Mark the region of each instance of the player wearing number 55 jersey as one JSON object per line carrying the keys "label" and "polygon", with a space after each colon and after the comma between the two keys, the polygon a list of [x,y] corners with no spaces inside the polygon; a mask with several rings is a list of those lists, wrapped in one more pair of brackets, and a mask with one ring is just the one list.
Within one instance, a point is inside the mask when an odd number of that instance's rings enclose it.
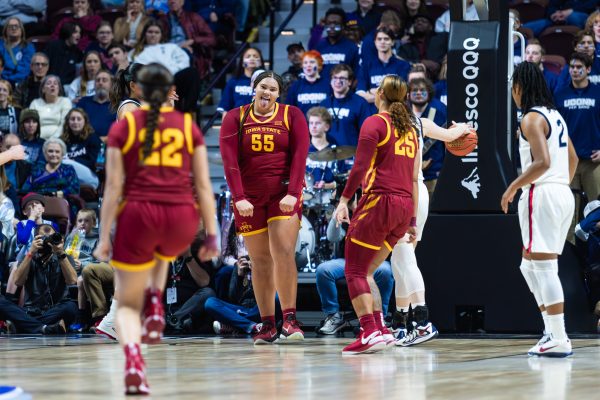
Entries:
{"label": "player wearing number 55 jersey", "polygon": [[540,69],[531,63],[523,62],[515,70],[513,75],[512,94],[516,104],[524,113],[520,126],[519,148],[523,173],[510,184],[501,199],[502,209],[506,212],[518,189],[524,189],[517,205],[523,245],[521,271],[535,299],[544,319],[545,328],[543,338],[529,350],[529,355],[557,357],[564,357],[572,354],[572,346],[565,332],[564,317],[564,296],[558,273],[558,256],[562,251],[574,211],[574,199],[569,187],[575,173],[578,160],[564,120],[554,107],[551,94]]}
{"label": "player wearing number 55 jersey", "polygon": [[[193,194],[193,184],[196,189],[207,235],[198,255],[202,261],[217,256],[214,198],[208,174],[206,150],[200,131],[193,123],[190,115],[184,115],[164,105],[174,80],[168,70],[159,64],[150,64],[140,70],[137,77],[147,103],[112,126],[108,136],[107,167],[107,182],[101,213],[100,241],[94,253],[98,260],[108,260],[111,248],[110,233],[115,220],[117,224],[111,262],[116,272],[116,294],[119,299],[116,321],[118,335],[125,352],[125,390],[127,394],[149,394],[145,373],[145,367],[140,348],[140,342],[155,343],[160,341],[165,322],[161,299],[169,263],[190,245],[197,232],[199,217]],[[144,323],[140,327],[140,313]]]}
{"label": "player wearing number 55 jersey", "polygon": [[[309,142],[309,134],[306,119],[299,108],[276,103],[284,83],[277,74],[267,71],[258,75],[254,81],[255,97],[251,104],[229,111],[223,121],[220,136],[220,145],[226,177],[235,203],[234,209],[237,232],[243,236],[253,265],[253,286],[262,321],[261,329],[254,337],[254,344],[271,343],[275,341],[300,340],[305,337],[296,319],[297,272],[294,255],[301,213],[301,196]],[[283,311],[284,322],[279,337],[275,323],[275,295],[277,291]]]}
{"label": "player wearing number 55 jersey", "polygon": [[412,243],[416,238],[416,216],[418,205],[418,174],[420,167],[420,152],[415,120],[404,104],[407,92],[407,84],[398,75],[386,75],[375,95],[375,103],[380,113],[366,119],[361,129],[355,163],[335,214],[338,223],[348,221],[348,202],[362,181],[363,195],[353,216],[346,238],[345,256],[346,260],[345,274],[352,303],[360,322],[361,330],[358,340],[343,349],[343,354],[354,354],[377,351],[394,342],[394,338],[383,324],[381,299],[373,282],[373,273],[379,264],[385,260],[397,242],[408,232]]}

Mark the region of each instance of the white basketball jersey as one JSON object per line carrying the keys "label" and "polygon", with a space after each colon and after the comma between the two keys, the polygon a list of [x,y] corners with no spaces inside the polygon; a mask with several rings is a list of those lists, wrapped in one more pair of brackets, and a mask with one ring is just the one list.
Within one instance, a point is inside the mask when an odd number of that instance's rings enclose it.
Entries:
{"label": "white basketball jersey", "polygon": [[420,165],[418,173],[418,180],[423,183],[424,179],[424,178],[422,170],[423,158],[423,149],[424,145],[423,132],[423,126],[420,118],[417,117],[418,124],[414,124],[417,131],[417,135],[419,140],[420,158]]}
{"label": "white basketball jersey", "polygon": [[[542,115],[546,120],[549,126],[549,132],[547,138],[547,143],[550,159],[550,167],[543,175],[533,182],[534,184],[545,183],[555,183],[569,185],[568,132],[567,126],[563,118],[557,110],[544,107],[534,107],[528,112],[536,112]],[[519,149],[522,171],[527,170],[533,162],[530,145],[521,132],[519,139]]]}

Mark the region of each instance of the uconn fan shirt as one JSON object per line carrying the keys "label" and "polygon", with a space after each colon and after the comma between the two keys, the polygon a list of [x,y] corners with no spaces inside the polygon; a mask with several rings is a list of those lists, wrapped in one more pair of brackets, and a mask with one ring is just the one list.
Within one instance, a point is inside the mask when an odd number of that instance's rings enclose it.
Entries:
{"label": "uconn fan shirt", "polygon": [[574,88],[571,83],[565,87],[561,88],[555,92],[554,99],[558,110],[565,120],[568,126],[569,134],[577,154],[578,158],[589,160],[591,157],[592,151],[600,149],[600,86],[589,83],[586,88],[578,89]]}
{"label": "uconn fan shirt", "polygon": [[349,93],[343,98],[336,98],[332,95],[319,104],[320,106],[325,107],[328,111],[332,118],[331,126],[328,135],[334,139],[337,145],[344,145],[357,146],[360,129],[365,119],[374,113],[369,103],[363,98],[354,93]]}
{"label": "uconn fan shirt", "polygon": [[322,77],[311,83],[304,78],[303,78],[296,81],[289,87],[286,99],[286,104],[292,105],[298,107],[302,112],[305,115],[310,108],[317,106],[331,94],[331,90],[329,80]]}
{"label": "uconn fan shirt", "polygon": [[371,60],[363,60],[363,64],[359,70],[357,91],[363,91],[368,92],[370,89],[379,87],[380,83],[386,75],[395,74],[406,80],[411,67],[409,63],[394,56],[392,56],[387,63],[382,62],[378,57]]}
{"label": "uconn fan shirt", "polygon": [[339,41],[334,44],[330,43],[329,38],[324,38],[316,45],[315,49],[321,54],[323,61],[323,69],[321,73],[321,76],[328,78],[330,70],[336,65],[341,64],[345,64],[350,66],[355,71],[357,70],[359,62],[359,55],[358,46],[350,40],[344,37],[342,37]]}
{"label": "uconn fan shirt", "polygon": [[251,86],[251,79],[244,75],[238,77],[234,77],[228,80],[222,94],[217,110],[222,112],[231,110],[238,107],[251,103],[252,100],[253,90]]}
{"label": "uconn fan shirt", "polygon": [[[597,85],[600,85],[600,57],[596,56],[591,67],[591,70],[588,76],[589,81]],[[569,72],[569,64],[567,63],[564,67],[557,79],[556,90],[559,90],[571,83],[571,78]]]}

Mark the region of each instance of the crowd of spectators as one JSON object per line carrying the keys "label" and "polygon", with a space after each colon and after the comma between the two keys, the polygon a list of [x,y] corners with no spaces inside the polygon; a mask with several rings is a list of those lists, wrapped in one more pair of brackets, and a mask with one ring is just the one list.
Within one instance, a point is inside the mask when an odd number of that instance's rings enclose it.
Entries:
{"label": "crowd of spectators", "polygon": [[[133,63],[163,62],[175,76],[178,99],[174,105],[181,111],[194,111],[202,85],[208,81],[223,43],[233,35],[243,38],[249,32],[248,15],[263,3],[258,0],[153,0],[73,0],[71,8],[62,15],[44,15],[50,4],[42,0],[13,0],[10,9],[0,4],[2,35],[0,42],[0,133],[2,137],[0,184],[0,215],[3,249],[14,247],[1,270],[6,289],[0,297],[0,320],[11,320],[7,330],[28,333],[60,333],[70,329],[84,329],[95,324],[111,309],[112,269],[90,256],[97,238],[96,211],[85,208],[84,193],[97,193],[102,183],[102,167],[105,137],[117,113],[114,105],[126,98],[138,100]],[[447,62],[449,14],[427,6],[425,0],[386,1],[358,0],[353,10],[332,6],[312,29],[309,40],[291,44],[286,48],[290,65],[283,77],[286,87],[279,101],[300,107],[309,120],[313,152],[335,145],[356,146],[362,121],[374,112],[373,94],[384,75],[395,72],[409,82],[408,103],[415,114],[445,126],[447,122]],[[516,26],[527,36],[527,49],[515,60],[535,63],[543,70],[580,159],[573,187],[595,201],[600,193],[600,1],[548,0],[544,19],[520,21],[518,1],[509,2]],[[165,296],[169,331],[189,332],[213,329],[219,333],[233,331],[252,333],[258,321],[251,286],[251,264],[241,243],[232,244],[216,268],[195,258],[196,242],[172,264]],[[224,113],[249,101],[252,95],[251,76],[265,64],[260,49],[250,46],[242,53],[235,72],[226,83],[218,110]],[[334,333],[346,324],[336,300],[335,283],[343,275],[344,259],[335,258],[317,267],[317,281],[325,320],[320,333]],[[543,40],[544,30],[556,25],[574,25],[580,32],[573,35],[572,53],[558,68],[548,66]],[[432,192],[443,163],[444,151],[442,143],[425,142],[423,170],[427,186]],[[75,229],[71,232],[43,217],[46,203],[52,196],[67,199]],[[308,164],[317,186],[331,191],[336,185],[332,171],[347,172],[352,165],[351,160],[332,165]],[[586,238],[595,237],[598,231],[596,207],[584,222]],[[380,292],[389,298],[389,265],[380,266]],[[121,7],[121,14],[103,21],[103,7]],[[476,6],[468,0],[467,20],[478,20]],[[49,41],[31,43],[27,35],[47,34]],[[340,241],[344,233],[328,232]]]}

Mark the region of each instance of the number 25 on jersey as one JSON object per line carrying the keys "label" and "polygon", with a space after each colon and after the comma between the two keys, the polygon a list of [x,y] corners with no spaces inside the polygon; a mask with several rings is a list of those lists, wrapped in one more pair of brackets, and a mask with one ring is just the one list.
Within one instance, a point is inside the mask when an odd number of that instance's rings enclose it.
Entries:
{"label": "number 25 on jersey", "polygon": [[[398,139],[395,143],[395,155],[405,156],[409,158],[415,158],[415,149],[416,151],[414,132],[410,131],[403,136]],[[394,129],[394,136],[397,137],[399,136],[396,129]]]}
{"label": "number 25 on jersey", "polygon": [[[179,129],[173,128],[168,128],[161,131],[155,129],[152,151],[148,157],[144,161],[144,166],[152,166],[173,167],[178,168],[182,167],[182,157],[181,150],[183,149],[185,140],[183,132]],[[139,158],[143,159],[143,145],[146,133],[146,128],[140,130],[138,138],[142,146],[139,151]]]}

